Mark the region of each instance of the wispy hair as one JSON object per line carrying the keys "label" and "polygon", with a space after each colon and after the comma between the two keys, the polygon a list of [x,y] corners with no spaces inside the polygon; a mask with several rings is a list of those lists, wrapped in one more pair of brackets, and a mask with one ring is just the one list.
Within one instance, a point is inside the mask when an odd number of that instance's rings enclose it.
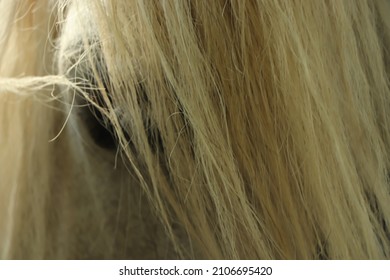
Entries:
{"label": "wispy hair", "polygon": [[[276,0],[239,1],[230,0],[194,1],[76,1],[49,0],[21,1],[1,0],[0,7],[0,250],[2,258],[119,258],[304,259],[386,259],[390,257],[390,188],[389,184],[390,118],[390,2],[385,0],[280,1]],[[108,145],[95,129],[94,122],[98,122],[112,137],[113,145]],[[94,117],[84,117],[87,109]]]}

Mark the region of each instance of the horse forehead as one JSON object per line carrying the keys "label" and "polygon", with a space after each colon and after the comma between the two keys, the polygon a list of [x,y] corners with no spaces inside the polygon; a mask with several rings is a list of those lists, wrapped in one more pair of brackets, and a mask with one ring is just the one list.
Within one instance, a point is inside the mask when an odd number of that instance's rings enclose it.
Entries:
{"label": "horse forehead", "polygon": [[86,36],[88,37],[92,37],[96,36],[97,28],[96,15],[88,4],[90,1],[72,1],[66,8],[66,14],[64,22],[62,22],[62,32],[60,40],[60,45],[65,48],[68,48],[75,45],[82,38]]}
{"label": "horse forehead", "polygon": [[57,56],[59,69],[60,73],[66,72],[69,62],[69,58],[79,56],[83,47],[83,41],[88,38],[96,37],[97,27],[95,17],[91,9],[88,8],[87,1],[72,1],[66,6],[65,19],[60,23],[61,27],[61,32],[57,42],[59,51]]}

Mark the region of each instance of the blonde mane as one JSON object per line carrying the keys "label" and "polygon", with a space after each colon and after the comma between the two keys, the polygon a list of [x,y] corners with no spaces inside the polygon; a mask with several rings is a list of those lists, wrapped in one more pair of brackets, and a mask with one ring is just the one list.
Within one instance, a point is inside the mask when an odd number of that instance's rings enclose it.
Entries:
{"label": "blonde mane", "polygon": [[33,0],[27,1],[0,0],[0,258],[9,259],[147,258],[270,259],[390,259],[390,82],[390,2],[385,0],[359,0],[295,1],[276,0],[154,1]]}

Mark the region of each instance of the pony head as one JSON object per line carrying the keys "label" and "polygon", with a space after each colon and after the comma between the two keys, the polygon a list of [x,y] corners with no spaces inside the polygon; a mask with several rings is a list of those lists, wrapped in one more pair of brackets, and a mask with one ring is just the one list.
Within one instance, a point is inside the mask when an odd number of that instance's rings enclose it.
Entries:
{"label": "pony head", "polygon": [[298,2],[269,0],[247,1],[95,1],[45,0],[21,1],[1,0],[0,5],[0,229],[0,251],[2,258],[112,258],[335,259],[390,258],[390,192],[388,179],[390,150],[389,21],[390,4],[384,0],[339,0]]}

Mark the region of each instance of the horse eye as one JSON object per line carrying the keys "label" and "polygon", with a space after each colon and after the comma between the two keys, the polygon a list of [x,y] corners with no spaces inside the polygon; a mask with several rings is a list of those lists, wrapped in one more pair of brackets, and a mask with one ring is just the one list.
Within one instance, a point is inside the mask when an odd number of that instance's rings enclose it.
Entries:
{"label": "horse eye", "polygon": [[101,54],[101,47],[99,42],[91,38],[88,42],[88,48],[85,47],[85,42],[80,40],[73,45],[68,47],[68,50],[64,52],[65,54],[61,59],[61,68],[66,69],[65,74],[69,80],[79,85],[80,87],[88,97],[86,99],[82,93],[76,93],[76,105],[73,110],[77,116],[78,121],[83,127],[86,132],[94,143],[104,149],[116,149],[118,143],[113,125],[93,103],[93,102],[104,110],[107,106],[102,97],[102,92],[98,89],[97,74],[104,87],[106,92],[109,93],[109,82],[106,77],[107,71],[104,60]]}
{"label": "horse eye", "polygon": [[[92,140],[100,147],[106,149],[115,149],[118,144],[115,134],[115,130],[112,124],[96,106],[92,104],[91,100],[103,109],[106,108],[105,102],[103,100],[102,93],[97,88],[97,83],[95,78],[87,73],[78,73],[76,72],[76,78],[72,80],[79,80],[82,76],[82,81],[88,81],[84,89],[88,95],[89,100],[82,95],[78,95],[76,99],[77,108],[76,110],[79,120],[86,130]],[[106,92],[110,92],[109,91],[103,80],[103,82]]]}
{"label": "horse eye", "polygon": [[[117,146],[117,140],[115,136],[115,132],[114,128],[109,120],[93,105],[88,101],[85,98],[81,97],[82,101],[80,103],[85,105],[79,107],[78,111],[78,115],[80,120],[83,124],[92,140],[100,147],[106,149],[115,149]],[[95,98],[98,105],[103,105],[99,98]]]}

